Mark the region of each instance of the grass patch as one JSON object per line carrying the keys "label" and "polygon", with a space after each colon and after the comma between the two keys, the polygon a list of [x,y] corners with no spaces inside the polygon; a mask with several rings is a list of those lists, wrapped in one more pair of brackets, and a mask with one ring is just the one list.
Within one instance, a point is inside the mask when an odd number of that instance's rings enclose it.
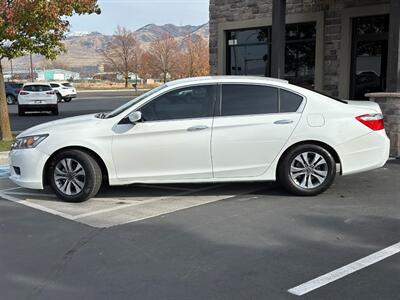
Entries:
{"label": "grass patch", "polygon": [[6,141],[0,140],[0,152],[5,151],[10,151],[11,147],[11,145],[15,140],[15,136],[13,136],[13,140],[11,141]]}

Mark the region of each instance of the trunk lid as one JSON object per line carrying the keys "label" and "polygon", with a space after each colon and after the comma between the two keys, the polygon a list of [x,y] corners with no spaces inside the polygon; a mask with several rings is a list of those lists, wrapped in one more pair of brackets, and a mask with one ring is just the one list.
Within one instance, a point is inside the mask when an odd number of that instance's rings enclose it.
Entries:
{"label": "trunk lid", "polygon": [[367,101],[355,101],[347,100],[346,102],[353,107],[364,109],[369,109],[367,110],[372,111],[378,113],[382,113],[380,106],[375,102]]}

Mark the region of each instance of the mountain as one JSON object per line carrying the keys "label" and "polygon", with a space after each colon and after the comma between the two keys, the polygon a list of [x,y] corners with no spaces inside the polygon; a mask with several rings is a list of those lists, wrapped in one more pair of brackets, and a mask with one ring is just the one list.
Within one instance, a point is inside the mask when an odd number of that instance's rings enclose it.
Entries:
{"label": "mountain", "polygon": [[[97,32],[72,32],[67,34],[66,40],[64,42],[67,52],[58,56],[57,61],[62,66],[53,66],[60,67],[66,66],[70,69],[82,72],[87,69],[94,69],[103,62],[101,52],[106,46],[113,36],[104,34]],[[138,38],[145,48],[149,43],[166,34],[170,34],[177,39],[178,43],[186,36],[190,34],[196,35],[204,39],[208,40],[209,36],[209,25],[207,23],[199,26],[191,25],[178,26],[171,24],[159,25],[153,24],[149,24],[136,30]],[[24,70],[29,69],[29,58],[25,56],[17,59],[13,61],[15,70]],[[33,55],[34,68],[42,68],[43,57],[37,55]],[[5,69],[8,69],[6,64]]]}

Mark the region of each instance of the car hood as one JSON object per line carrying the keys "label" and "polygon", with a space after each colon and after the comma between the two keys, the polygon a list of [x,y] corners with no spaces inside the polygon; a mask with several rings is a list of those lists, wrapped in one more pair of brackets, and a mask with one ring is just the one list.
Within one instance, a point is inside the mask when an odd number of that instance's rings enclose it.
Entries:
{"label": "car hood", "polygon": [[85,115],[67,118],[49,122],[38,125],[30,128],[24,131],[17,136],[18,137],[28,136],[32,135],[41,134],[49,134],[55,132],[62,132],[66,130],[74,130],[81,131],[86,128],[93,128],[101,119],[96,118],[94,113],[89,115]]}

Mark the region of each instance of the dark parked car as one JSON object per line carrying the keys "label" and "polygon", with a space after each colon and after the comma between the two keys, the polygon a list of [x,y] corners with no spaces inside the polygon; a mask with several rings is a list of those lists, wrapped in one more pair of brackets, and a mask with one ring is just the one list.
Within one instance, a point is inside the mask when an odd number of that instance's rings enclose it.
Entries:
{"label": "dark parked car", "polygon": [[6,98],[7,102],[9,105],[17,103],[18,95],[23,86],[23,84],[22,83],[10,82],[6,82],[5,85],[6,94]]}

